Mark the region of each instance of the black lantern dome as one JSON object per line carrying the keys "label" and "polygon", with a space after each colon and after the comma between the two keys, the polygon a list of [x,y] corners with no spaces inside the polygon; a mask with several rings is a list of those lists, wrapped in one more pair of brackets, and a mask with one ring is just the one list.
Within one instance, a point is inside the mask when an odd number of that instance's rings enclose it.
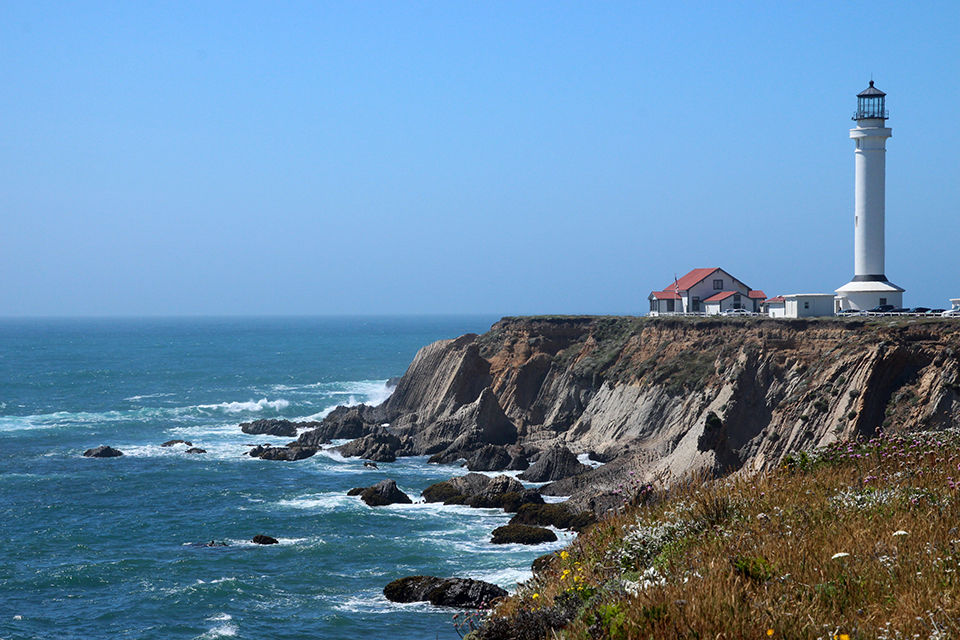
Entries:
{"label": "black lantern dome", "polygon": [[885,93],[874,87],[874,80],[871,80],[868,88],[858,94],[858,107],[856,113],[853,117],[852,120],[875,119],[887,119],[888,113],[885,109]]}

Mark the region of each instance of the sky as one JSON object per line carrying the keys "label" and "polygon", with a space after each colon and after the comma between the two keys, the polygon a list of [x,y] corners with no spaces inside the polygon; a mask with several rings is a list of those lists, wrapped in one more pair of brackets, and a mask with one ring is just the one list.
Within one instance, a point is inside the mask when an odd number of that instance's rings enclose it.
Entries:
{"label": "sky", "polygon": [[854,143],[848,138],[857,96],[872,79],[888,96],[886,276],[905,290],[904,305],[941,307],[960,294],[960,123],[960,2],[921,2],[495,2],[56,2],[8,0],[0,8],[0,316],[155,316],[384,314],[644,314],[648,296],[694,268],[719,267],[766,294],[833,292],[853,277]]}

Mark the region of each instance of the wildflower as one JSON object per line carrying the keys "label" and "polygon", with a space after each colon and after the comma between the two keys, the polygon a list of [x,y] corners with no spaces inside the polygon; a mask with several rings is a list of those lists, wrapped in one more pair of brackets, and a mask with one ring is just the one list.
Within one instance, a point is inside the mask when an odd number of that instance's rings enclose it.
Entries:
{"label": "wildflower", "polygon": [[566,560],[569,556],[569,553],[565,550],[560,552],[560,557],[562,560]]}
{"label": "wildflower", "polygon": [[769,636],[773,636],[774,634],[774,630],[768,628],[766,632],[766,635]]}
{"label": "wildflower", "polygon": [[533,593],[532,595],[532,599],[536,599],[539,598],[539,593]]}
{"label": "wildflower", "polygon": [[839,552],[835,554],[834,554],[831,559],[836,560],[844,558],[849,556],[851,554],[844,552]]}

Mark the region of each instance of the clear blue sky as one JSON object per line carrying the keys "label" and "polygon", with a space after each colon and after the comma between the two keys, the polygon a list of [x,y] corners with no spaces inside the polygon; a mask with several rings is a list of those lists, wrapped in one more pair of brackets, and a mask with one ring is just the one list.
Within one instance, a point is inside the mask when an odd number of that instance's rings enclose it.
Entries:
{"label": "clear blue sky", "polygon": [[720,266],[766,294],[831,292],[853,276],[854,143],[847,138],[858,94],[872,77],[887,95],[893,137],[887,142],[887,276],[906,290],[906,305],[942,306],[960,294],[960,3],[955,2],[479,2],[30,2],[0,3],[0,315],[180,315],[403,313],[645,313],[648,294],[693,268]]}

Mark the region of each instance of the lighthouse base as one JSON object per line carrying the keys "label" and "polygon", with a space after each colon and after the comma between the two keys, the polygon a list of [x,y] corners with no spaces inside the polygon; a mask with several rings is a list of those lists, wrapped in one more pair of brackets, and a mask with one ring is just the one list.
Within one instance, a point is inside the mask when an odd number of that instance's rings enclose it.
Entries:
{"label": "lighthouse base", "polygon": [[863,276],[856,276],[854,280],[835,291],[835,311],[848,310],[868,310],[881,305],[892,305],[897,308],[902,307],[904,289],[887,281],[866,280]]}

